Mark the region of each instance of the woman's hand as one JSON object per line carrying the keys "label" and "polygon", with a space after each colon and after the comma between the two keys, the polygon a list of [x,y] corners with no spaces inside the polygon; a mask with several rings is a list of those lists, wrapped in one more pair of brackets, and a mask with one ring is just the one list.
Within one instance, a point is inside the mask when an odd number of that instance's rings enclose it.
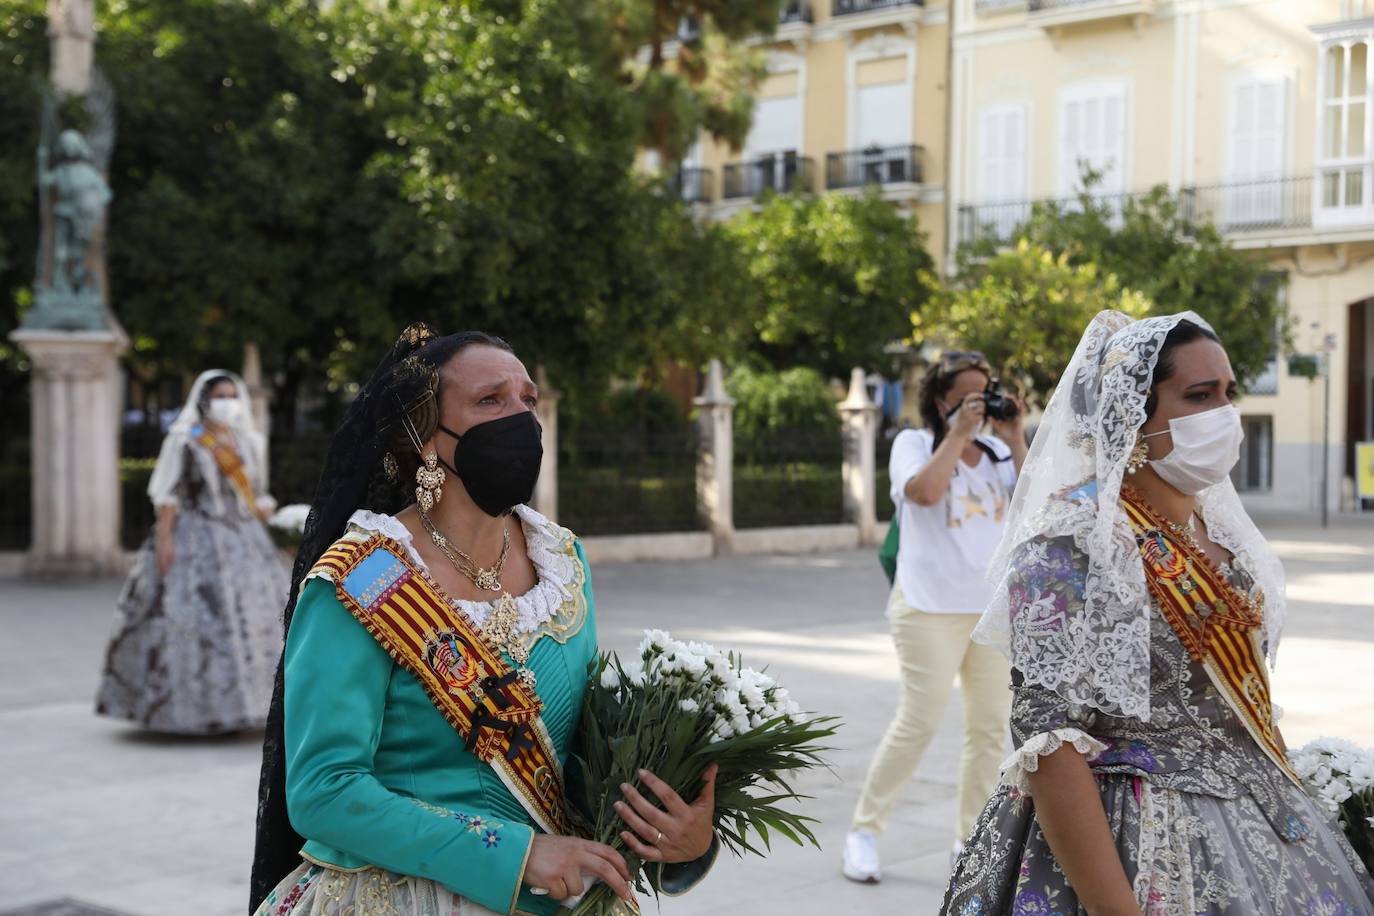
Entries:
{"label": "woman's hand", "polygon": [[646,770],[641,770],[639,775],[645,787],[655,795],[663,807],[656,806],[628,783],[621,786],[625,801],[615,802],[615,810],[631,829],[621,832],[620,836],[634,853],[647,862],[678,863],[694,861],[708,852],[714,839],[714,790],[718,768],[714,763],[703,775],[703,787],[696,800],[689,805],[661,779]]}
{"label": "woman's hand", "polygon": [[986,407],[982,394],[974,394],[965,398],[948,420],[952,435],[967,441],[975,437],[984,424]]}
{"label": "woman's hand", "polygon": [[542,893],[559,900],[580,896],[588,890],[592,878],[600,879],[624,900],[631,899],[630,877],[628,868],[622,855],[607,845],[574,837],[536,834],[533,839],[522,882],[530,887],[535,894]]}
{"label": "woman's hand", "polygon": [[164,578],[167,576],[175,560],[175,551],[173,539],[170,534],[159,532],[156,539],[156,556],[159,575]]}

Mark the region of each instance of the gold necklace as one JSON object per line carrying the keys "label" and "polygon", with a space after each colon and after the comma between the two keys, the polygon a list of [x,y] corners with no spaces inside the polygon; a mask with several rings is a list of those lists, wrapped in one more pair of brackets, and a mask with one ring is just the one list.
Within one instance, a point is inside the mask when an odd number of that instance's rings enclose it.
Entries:
{"label": "gold necklace", "polygon": [[473,558],[451,543],[448,539],[434,524],[427,512],[420,510],[419,514],[423,523],[430,535],[432,541],[458,571],[471,580],[479,589],[500,593],[503,589],[500,579],[509,551],[511,542],[509,526],[504,528],[502,549],[496,563],[490,568],[481,568]]}

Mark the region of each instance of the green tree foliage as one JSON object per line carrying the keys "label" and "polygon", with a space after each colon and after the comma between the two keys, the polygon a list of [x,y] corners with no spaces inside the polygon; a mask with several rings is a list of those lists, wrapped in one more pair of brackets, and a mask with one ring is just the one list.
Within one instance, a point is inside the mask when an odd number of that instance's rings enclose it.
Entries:
{"label": "green tree foliage", "polygon": [[847,377],[853,366],[874,367],[885,363],[883,347],[910,334],[910,316],[922,310],[934,291],[933,262],[924,245],[924,236],[913,217],[900,212],[872,191],[864,196],[787,194],[767,197],[756,211],[744,211],[727,225],[745,258],[753,309],[751,351],[775,368],[802,365],[812,367],[831,377]]}
{"label": "green tree foliage", "polygon": [[7,340],[22,318],[22,309],[31,301],[31,287],[36,260],[37,218],[35,183],[35,152],[39,135],[41,103],[39,77],[48,67],[48,42],[43,0],[11,0],[0,8],[0,134],[5,140],[0,146],[0,413],[7,417],[15,417],[17,399],[26,381],[25,362],[21,351]]}
{"label": "green tree foliage", "polygon": [[1005,377],[1023,382],[1032,394],[1048,397],[1092,317],[1103,309],[1115,309],[1143,318],[1151,305],[1141,294],[1122,287],[1115,275],[1103,274],[1094,263],[1074,263],[1068,254],[1060,254],[1023,239],[1013,248],[978,262],[970,262],[956,283],[941,293],[933,309],[912,317],[916,335],[958,348],[980,350]]}
{"label": "green tree foliage", "polygon": [[727,392],[735,401],[733,421],[736,432],[746,438],[788,430],[803,429],[838,434],[840,424],[835,393],[825,379],[816,370],[806,367],[795,367],[780,371],[762,370],[740,367],[731,372],[726,382]]}
{"label": "green tree foliage", "polygon": [[[1083,188],[1072,203],[1037,202],[1027,222],[1016,230],[1015,237],[1067,256],[1073,265],[1094,264],[1103,276],[1114,275],[1122,286],[1137,290],[1150,301],[1152,313],[1166,314],[1191,309],[1212,324],[1225,343],[1235,372],[1242,382],[1260,374],[1275,355],[1276,333],[1286,340],[1288,321],[1277,295],[1276,279],[1261,254],[1233,249],[1212,223],[1193,218],[1186,197],[1161,186],[1120,203],[1092,196],[1098,177],[1089,171],[1083,177]],[[962,253],[961,263],[967,267],[974,258],[989,253],[985,243]],[[1039,316],[1028,316],[1028,327]]]}
{"label": "green tree foliage", "polygon": [[[209,363],[237,364],[245,341],[259,342],[285,418],[303,381],[325,378],[344,389],[367,370],[401,325],[422,318],[444,329],[480,327],[507,336],[530,363],[542,363],[566,392],[603,390],[605,379],[663,359],[695,360],[737,339],[739,276],[734,245],[721,228],[695,224],[682,204],[633,169],[643,130],[643,101],[628,83],[614,4],[579,0],[493,0],[464,4],[432,0],[336,0],[113,0],[100,4],[98,61],[116,85],[120,125],[111,178],[110,269],[113,307],[136,340],[132,368],[150,378],[194,371]],[[0,153],[0,319],[12,323],[32,271],[32,240],[37,228],[32,169],[36,106],[29,86],[43,77],[46,42],[42,0],[21,0],[22,15],[6,11],[0,38],[0,112],[7,143]]]}
{"label": "green tree foliage", "polygon": [[[773,34],[783,0],[608,0],[618,51],[624,63],[624,78],[638,107],[642,145],[659,151],[667,162],[677,162],[697,138],[700,128],[736,148],[742,145],[751,124],[754,92],[766,72],[761,49],[746,43],[748,39]],[[670,43],[677,50],[671,61],[665,52]]]}

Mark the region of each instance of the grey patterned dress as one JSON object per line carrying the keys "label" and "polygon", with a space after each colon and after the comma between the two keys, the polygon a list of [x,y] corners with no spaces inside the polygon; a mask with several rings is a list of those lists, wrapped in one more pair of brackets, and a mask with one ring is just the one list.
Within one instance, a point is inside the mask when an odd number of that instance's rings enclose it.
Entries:
{"label": "grey patterned dress", "polygon": [[[205,469],[214,465],[187,453],[177,491],[177,512],[174,534],[175,559],[165,579],[158,572],[155,535],[146,540],[120,597],[97,700],[97,713],[132,720],[157,731],[186,734],[211,734],[263,727],[282,645],[280,617],[289,587],[289,572],[263,523],[246,508],[222,473],[206,479]],[[189,440],[186,450],[203,448]]]}
{"label": "grey patterned dress", "polygon": [[[1001,785],[985,807],[954,868],[941,912],[953,916],[1066,916],[1087,913],[1068,884],[1036,820],[1025,777],[1041,756],[1069,742],[1089,758],[1121,860],[1146,916],[1301,914],[1308,916],[1369,916],[1374,913],[1374,883],[1336,826],[1261,750],[1156,607],[1151,618],[1151,721],[1109,716],[1091,708],[1070,706],[1053,691],[1025,685],[1013,671],[1012,735],[1017,749]],[[1083,557],[1068,538],[1039,542],[1030,562],[1013,564],[1012,593],[1052,595],[1059,605],[1081,600]],[[1227,569],[1233,585],[1247,591],[1254,585],[1240,569]]]}

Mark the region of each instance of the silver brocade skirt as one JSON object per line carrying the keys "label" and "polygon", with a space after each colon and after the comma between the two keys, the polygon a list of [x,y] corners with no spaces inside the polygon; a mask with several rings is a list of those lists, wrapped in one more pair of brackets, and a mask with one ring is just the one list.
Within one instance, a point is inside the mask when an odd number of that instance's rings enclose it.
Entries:
{"label": "silver brocade skirt", "polygon": [[255,912],[255,916],[405,916],[498,916],[490,910],[451,892],[432,880],[400,875],[377,868],[368,868],[357,871],[342,871],[304,862],[268,895]]}
{"label": "silver brocade skirt", "polygon": [[[1100,775],[1097,780],[1119,855],[1147,916],[1374,916],[1374,882],[1338,830],[1313,802],[1294,787],[1295,802],[1315,827],[1312,838],[1293,843],[1283,842],[1249,795],[1226,799],[1150,786],[1147,781],[1128,775]],[[1084,913],[1036,821],[1031,797],[1002,785],[986,805],[957,862],[940,912],[949,916],[1077,916]]]}

